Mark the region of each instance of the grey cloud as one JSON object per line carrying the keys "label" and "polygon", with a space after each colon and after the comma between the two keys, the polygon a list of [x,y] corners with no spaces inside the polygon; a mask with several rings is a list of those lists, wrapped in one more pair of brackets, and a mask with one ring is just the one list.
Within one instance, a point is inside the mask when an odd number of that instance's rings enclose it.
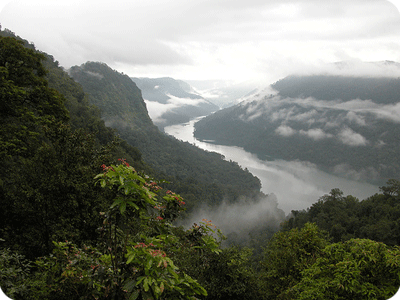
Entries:
{"label": "grey cloud", "polygon": [[295,115],[290,119],[293,120],[301,122],[305,122],[309,123],[311,118],[312,121],[312,118],[318,114],[317,110],[313,109],[304,113],[300,113]]}
{"label": "grey cloud", "polygon": [[378,171],[374,168],[373,167],[363,168],[362,169],[357,171],[347,164],[340,164],[335,166],[333,170],[334,174],[336,174],[353,180],[357,180],[359,181],[369,179],[379,179],[380,175]]}
{"label": "grey cloud", "polygon": [[173,76],[180,73],[179,78],[216,77],[227,79],[236,77],[259,76],[274,80],[296,71],[312,70],[314,62],[319,67],[322,62],[333,62],[340,55],[348,57],[360,57],[377,52],[391,60],[400,50],[400,45],[395,37],[399,32],[399,12],[387,1],[373,0],[340,1],[292,0],[273,1],[248,0],[219,1],[205,0],[200,1],[172,0],[135,1],[117,0],[111,2],[103,0],[94,1],[62,0],[53,1],[43,0],[20,0],[10,3],[1,13],[2,25],[16,32],[25,38],[34,42],[38,48],[53,55],[66,68],[89,61],[102,61],[134,76],[149,76],[150,70],[159,76]]}
{"label": "grey cloud", "polygon": [[361,126],[366,126],[366,124],[365,117],[363,116],[358,115],[354,112],[353,111],[349,111],[346,115],[346,119],[347,119],[352,122]]}
{"label": "grey cloud", "polygon": [[327,138],[331,138],[334,136],[331,134],[325,133],[322,129],[318,128],[314,129],[310,129],[306,131],[305,130],[301,130],[298,132],[302,135],[308,136],[307,137],[317,141],[320,140]]}
{"label": "grey cloud", "polygon": [[217,226],[225,235],[232,233],[236,233],[243,238],[248,238],[248,234],[253,230],[262,226],[268,225],[271,226],[278,226],[284,215],[282,211],[278,211],[277,206],[277,200],[275,194],[271,194],[260,199],[239,199],[239,201],[235,203],[222,202],[219,206],[210,208],[208,207],[201,207],[186,220],[185,225],[189,226],[194,223],[198,223],[203,219],[211,220],[213,224]]}
{"label": "grey cloud", "polygon": [[[283,100],[289,103],[298,104],[307,107],[311,107],[327,109],[333,109],[347,111],[346,115],[342,118],[353,122],[361,126],[366,126],[367,124],[365,118],[365,114],[371,114],[378,118],[384,119],[398,123],[400,122],[400,103],[394,104],[379,104],[375,103],[370,100],[366,100],[356,99],[348,101],[335,100],[333,101],[317,100],[312,98],[300,99],[289,99]],[[340,122],[333,120],[327,120],[331,127],[335,127],[343,121],[341,118]]]}
{"label": "grey cloud", "polygon": [[163,124],[166,120],[162,117],[165,113],[172,112],[177,108],[181,108],[187,106],[197,106],[202,103],[207,103],[207,101],[201,98],[197,99],[187,98],[179,98],[169,94],[166,95],[171,99],[168,99],[166,104],[154,101],[144,100],[149,114],[154,123],[159,124]]}
{"label": "grey cloud", "polygon": [[285,137],[289,137],[292,136],[298,132],[289,126],[285,125],[281,125],[274,131],[278,134]]}
{"label": "grey cloud", "polygon": [[360,134],[355,132],[351,129],[350,128],[346,128],[342,130],[339,132],[338,137],[342,143],[343,143],[350,146],[365,146],[369,143],[368,142],[365,137],[364,137]]}
{"label": "grey cloud", "polygon": [[[400,124],[400,103],[394,104],[379,104],[375,103],[370,100],[364,100],[356,99],[348,101],[335,100],[333,101],[317,100],[312,98],[282,98],[278,96],[274,96],[251,102],[244,102],[240,105],[246,105],[246,114],[240,117],[244,120],[253,121],[260,117],[268,117],[271,122],[283,121],[284,122],[293,121],[305,123],[311,125],[318,122],[322,124],[327,128],[332,128],[339,127],[344,121],[361,126],[368,126],[367,116],[370,115],[376,118],[383,119]],[[325,114],[330,110],[343,111],[343,113],[335,114],[329,117]]]}
{"label": "grey cloud", "polygon": [[400,123],[400,103],[398,103],[394,105],[386,105],[372,110],[370,111],[374,113],[380,118],[382,118],[393,122]]}
{"label": "grey cloud", "polygon": [[96,72],[86,71],[85,72],[90,75],[99,79],[100,80],[104,78],[105,77],[101,74]]}
{"label": "grey cloud", "polygon": [[283,98],[277,96],[266,97],[252,102],[244,102],[240,104],[245,108],[245,113],[239,117],[245,122],[255,122],[272,124],[276,124],[275,134],[284,137],[290,137],[296,135],[301,135],[316,141],[324,139],[330,139],[335,140],[348,146],[355,147],[371,145],[378,147],[384,146],[384,142],[374,141],[369,141],[359,130],[366,130],[362,127],[369,127],[374,128],[376,120],[382,119],[396,123],[400,122],[400,103],[393,105],[386,105],[374,103],[370,100],[364,100],[356,99],[344,102],[340,100],[330,101],[323,101],[310,98],[303,99]]}
{"label": "grey cloud", "polygon": [[[74,61],[68,63],[73,64],[78,63],[73,55],[75,53],[79,53],[81,57],[78,59],[85,61],[89,60],[105,62],[109,64],[120,63],[134,65],[148,65],[152,64],[159,65],[192,64],[192,60],[187,55],[178,52],[162,42],[153,40],[144,41],[130,40],[120,36],[118,41],[116,36],[108,37],[88,38],[76,36],[65,40],[63,44],[68,44],[72,45],[65,49],[71,53],[71,57]],[[76,49],[73,45],[79,45],[79,49]]]}

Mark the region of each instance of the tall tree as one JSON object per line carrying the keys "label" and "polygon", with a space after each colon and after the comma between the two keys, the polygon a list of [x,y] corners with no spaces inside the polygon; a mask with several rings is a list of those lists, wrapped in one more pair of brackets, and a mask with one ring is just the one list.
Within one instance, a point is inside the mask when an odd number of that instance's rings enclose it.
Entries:
{"label": "tall tree", "polygon": [[[46,57],[34,50],[24,47],[23,43],[11,37],[0,37],[0,162],[2,166],[0,173],[0,237],[6,240],[3,245],[22,252],[30,258],[48,253],[52,247],[51,241],[74,236],[79,241],[95,238],[94,233],[97,225],[94,220],[99,217],[94,212],[100,207],[93,204],[101,202],[101,198],[93,187],[93,178],[102,163],[107,162],[106,152],[95,147],[93,137],[81,130],[73,131],[68,124],[68,112],[64,105],[64,97],[54,89],[49,88],[42,60]],[[82,174],[74,179],[72,174]]]}

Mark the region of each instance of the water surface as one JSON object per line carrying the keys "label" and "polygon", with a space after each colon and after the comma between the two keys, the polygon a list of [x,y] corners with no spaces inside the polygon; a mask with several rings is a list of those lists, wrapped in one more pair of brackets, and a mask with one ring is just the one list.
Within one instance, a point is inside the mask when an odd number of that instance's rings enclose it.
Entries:
{"label": "water surface", "polygon": [[175,137],[180,140],[189,142],[204,150],[213,151],[224,155],[226,160],[231,160],[237,162],[242,168],[246,168],[261,180],[262,186],[262,191],[267,194],[275,194],[277,198],[279,207],[288,213],[292,210],[296,210],[305,209],[314,203],[322,196],[328,193],[334,188],[338,188],[342,190],[345,195],[353,195],[361,200],[373,195],[379,191],[379,187],[368,183],[348,179],[329,174],[317,169],[314,165],[306,162],[277,160],[269,161],[260,160],[257,156],[246,151],[241,147],[218,145],[197,140],[193,135],[195,122],[201,118],[198,118],[187,123],[169,126],[164,129],[166,133]]}

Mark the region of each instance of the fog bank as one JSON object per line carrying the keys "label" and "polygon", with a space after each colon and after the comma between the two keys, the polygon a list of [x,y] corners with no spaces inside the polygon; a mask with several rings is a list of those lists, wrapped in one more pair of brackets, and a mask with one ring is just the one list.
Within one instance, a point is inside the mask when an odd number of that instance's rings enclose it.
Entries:
{"label": "fog bank", "polygon": [[284,219],[285,215],[282,210],[277,209],[276,195],[272,194],[259,199],[247,199],[243,198],[234,203],[229,203],[225,200],[219,205],[215,207],[209,207],[203,206],[198,209],[189,216],[182,225],[188,227],[192,224],[195,223],[199,224],[203,219],[211,220],[214,225],[219,229],[221,229],[224,235],[235,233],[242,238],[248,238],[248,233],[266,226],[275,228],[279,228],[279,224]]}

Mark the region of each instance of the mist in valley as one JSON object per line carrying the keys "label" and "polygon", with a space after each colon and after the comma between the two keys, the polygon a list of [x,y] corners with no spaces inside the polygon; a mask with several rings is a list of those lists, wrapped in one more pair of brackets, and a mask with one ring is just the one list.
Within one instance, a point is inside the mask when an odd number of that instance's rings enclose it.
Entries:
{"label": "mist in valley", "polygon": [[[354,180],[323,172],[314,165],[310,163],[298,161],[268,160],[260,160],[257,156],[246,151],[239,147],[220,145],[198,141],[193,135],[193,125],[199,119],[183,124],[169,126],[164,129],[166,133],[175,137],[180,140],[189,142],[207,151],[213,151],[224,155],[225,159],[235,161],[244,169],[247,168],[250,172],[261,180],[262,190],[264,193],[269,195],[273,194],[276,199],[278,207],[288,214],[293,210],[301,210],[309,207],[324,195],[329,193],[332,189],[337,188],[341,189],[345,195],[352,195],[362,200],[380,191],[378,186],[361,181]],[[214,209],[212,213],[213,215],[215,210],[221,213],[220,218],[224,220],[230,219],[224,215],[224,209]],[[241,212],[235,208],[229,212],[237,211]],[[245,214],[244,210],[241,214]]]}
{"label": "mist in valley", "polygon": [[277,200],[275,194],[271,194],[257,199],[242,198],[232,204],[224,199],[220,205],[211,207],[204,205],[198,208],[182,221],[179,225],[189,228],[194,224],[198,224],[210,221],[218,229],[220,229],[223,235],[228,237],[229,242],[240,242],[238,243],[249,242],[250,234],[267,228],[273,231],[278,230],[281,222],[285,219],[285,213],[277,207]]}

